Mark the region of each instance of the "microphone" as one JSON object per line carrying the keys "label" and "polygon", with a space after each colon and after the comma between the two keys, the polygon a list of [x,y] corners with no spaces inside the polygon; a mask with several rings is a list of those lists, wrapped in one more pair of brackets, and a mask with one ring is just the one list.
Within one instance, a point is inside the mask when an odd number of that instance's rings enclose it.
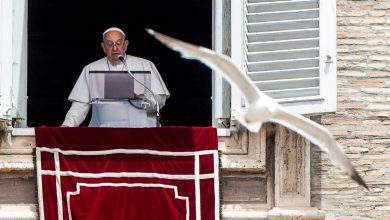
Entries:
{"label": "microphone", "polygon": [[160,127],[160,110],[158,101],[154,92],[143,83],[141,82],[137,79],[135,77],[128,68],[126,63],[125,60],[124,56],[120,54],[117,58],[122,62],[126,70],[133,79],[140,84],[145,88],[152,94],[153,98],[156,103],[156,127]]}
{"label": "microphone", "polygon": [[118,55],[117,59],[118,58],[123,64],[125,60],[123,56],[123,55],[119,54],[121,55]]}

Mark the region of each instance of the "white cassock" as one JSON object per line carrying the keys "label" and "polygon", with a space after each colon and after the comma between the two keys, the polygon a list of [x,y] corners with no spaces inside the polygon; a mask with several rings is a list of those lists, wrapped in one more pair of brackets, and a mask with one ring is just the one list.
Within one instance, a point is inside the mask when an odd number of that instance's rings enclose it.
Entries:
{"label": "white cassock", "polygon": [[[146,109],[139,109],[134,107],[128,102],[93,102],[91,94],[91,88],[96,88],[97,85],[93,85],[90,76],[90,71],[126,71],[122,63],[114,66],[105,58],[103,58],[84,67],[84,68],[68,98],[72,102],[72,106],[69,110],[62,125],[71,127],[78,126],[83,122],[91,106],[92,106],[92,117],[89,126],[92,127],[131,127],[135,128],[144,127],[152,127],[156,126],[156,104],[150,93],[141,85],[137,82],[134,82],[134,92],[139,95],[144,95],[151,105]],[[150,82],[150,89],[155,93],[160,109],[165,105],[165,101],[169,98],[170,94],[156,68],[152,62],[142,58],[126,55],[126,63],[130,71],[151,71]]]}

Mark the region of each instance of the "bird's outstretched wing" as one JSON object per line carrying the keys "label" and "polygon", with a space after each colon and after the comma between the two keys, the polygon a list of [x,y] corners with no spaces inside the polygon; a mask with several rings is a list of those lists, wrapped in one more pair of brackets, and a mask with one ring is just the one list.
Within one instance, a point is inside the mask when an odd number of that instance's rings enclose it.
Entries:
{"label": "bird's outstretched wing", "polygon": [[241,70],[232,62],[230,62],[230,58],[224,55],[218,55],[213,51],[206,48],[194,45],[181,41],[160,33],[154,31],[150,29],[147,29],[148,32],[165,45],[173,50],[180,52],[184,58],[189,59],[194,59],[198,60],[202,62],[214,70],[223,74],[225,78],[229,83],[242,85],[243,88],[240,88],[246,98],[250,102],[252,102],[259,98],[259,94],[256,90],[256,86],[252,83],[246,74],[241,74]]}
{"label": "bird's outstretched wing", "polygon": [[[230,58],[224,55],[218,54],[209,49],[191,44],[154,31],[147,28],[147,32],[171,49],[181,53],[182,57],[188,59],[195,59],[202,62],[224,77],[230,84],[237,87],[243,94],[246,99],[249,103],[257,103],[260,99],[262,103],[254,109],[255,105],[249,106],[249,109],[243,109],[241,114],[238,114],[236,119],[248,129],[253,132],[257,132],[261,127],[262,123],[268,121],[277,105],[279,104],[266,95],[255,86],[246,74],[242,74],[242,71],[232,62]],[[257,114],[248,114],[254,111]]]}
{"label": "bird's outstretched wing", "polygon": [[324,127],[316,123],[311,120],[299,115],[294,114],[290,112],[283,108],[278,108],[275,115],[269,120],[282,125],[293,130],[299,134],[306,138],[319,147],[328,154],[330,159],[332,163],[340,168],[345,172],[354,180],[359,184],[367,189],[369,188],[364,181],[357,172],[344,152],[339,144],[334,138],[332,134]]}
{"label": "bird's outstretched wing", "polygon": [[148,29],[147,31],[158,40],[170,48],[181,53],[184,58],[198,60],[202,62],[224,77],[230,83],[238,87],[248,102],[248,108],[243,111],[237,118],[247,129],[253,132],[257,132],[260,128],[262,123],[266,121],[275,122],[295,131],[315,144],[328,154],[333,164],[339,167],[345,172],[354,180],[359,184],[368,189],[368,187],[352,165],[340,146],[329,131],[324,127],[302,116],[289,112],[281,106],[274,100],[259,90],[245,73],[234,64],[229,57],[218,54],[213,51],[203,47],[197,46],[187,43]]}

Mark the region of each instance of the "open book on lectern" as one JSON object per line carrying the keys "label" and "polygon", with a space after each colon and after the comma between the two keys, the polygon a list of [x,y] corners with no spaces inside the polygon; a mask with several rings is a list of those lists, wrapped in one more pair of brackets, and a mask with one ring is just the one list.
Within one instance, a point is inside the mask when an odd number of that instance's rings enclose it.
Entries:
{"label": "open book on lectern", "polygon": [[137,98],[137,96],[143,95],[148,96],[149,92],[144,86],[139,83],[140,82],[149,88],[150,88],[151,84],[151,71],[130,71],[139,82],[135,81],[130,74],[126,71],[119,71],[97,70],[93,71],[89,71],[89,78],[90,92],[92,103],[101,102],[119,102],[132,100]]}

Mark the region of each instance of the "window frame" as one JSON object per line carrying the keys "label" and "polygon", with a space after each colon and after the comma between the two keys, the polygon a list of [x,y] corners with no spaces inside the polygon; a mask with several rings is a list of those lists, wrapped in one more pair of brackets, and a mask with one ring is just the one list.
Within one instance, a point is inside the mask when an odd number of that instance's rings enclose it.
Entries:
{"label": "window frame", "polygon": [[26,127],[27,122],[27,14],[28,2],[24,1],[2,0],[0,3],[0,119],[10,121],[12,120],[14,126],[19,127]]}
{"label": "window frame", "polygon": [[[320,55],[319,53],[320,61],[320,95],[312,99],[282,102],[279,103],[289,110],[295,113],[308,115],[319,114],[327,112],[332,112],[336,111],[337,91],[337,78],[336,69],[337,65],[336,60],[336,0],[331,0],[325,1],[319,0],[320,18],[320,30],[319,35]],[[231,0],[231,58],[238,66],[244,69],[245,53],[244,23],[245,9],[247,0]],[[237,88],[232,87],[231,92],[231,117],[233,121],[241,108],[245,107],[245,101],[240,92]]]}
{"label": "window frame", "polygon": [[7,120],[11,120],[11,114],[10,109],[12,109],[11,97],[12,77],[13,49],[12,46],[12,38],[13,26],[12,22],[13,18],[12,13],[13,3],[12,5],[12,0],[5,0],[0,2],[0,65],[0,119]]}

